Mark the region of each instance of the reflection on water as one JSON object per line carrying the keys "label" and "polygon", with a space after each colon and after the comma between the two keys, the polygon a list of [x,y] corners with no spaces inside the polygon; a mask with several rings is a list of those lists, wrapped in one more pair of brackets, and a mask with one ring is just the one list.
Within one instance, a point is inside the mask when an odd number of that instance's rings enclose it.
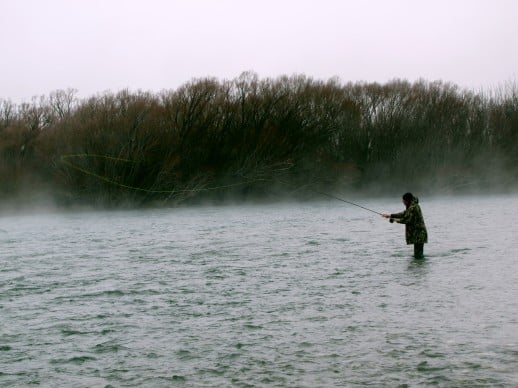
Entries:
{"label": "reflection on water", "polygon": [[[158,210],[5,216],[0,218],[2,257],[0,269],[0,386],[39,384],[54,386],[248,386],[349,386],[362,385],[517,386],[516,360],[518,349],[517,303],[518,277],[516,226],[518,198],[512,197],[481,198],[425,199],[421,200],[430,236],[423,261],[412,259],[413,247],[404,243],[404,228],[353,207],[334,202],[255,206],[213,207]],[[382,211],[394,211],[401,205],[397,199],[370,201],[369,207]]]}
{"label": "reflection on water", "polygon": [[427,271],[427,266],[428,268],[430,262],[430,258],[425,255],[425,258],[417,259],[413,258],[409,260],[408,269],[413,272],[418,274],[422,274],[424,275]]}

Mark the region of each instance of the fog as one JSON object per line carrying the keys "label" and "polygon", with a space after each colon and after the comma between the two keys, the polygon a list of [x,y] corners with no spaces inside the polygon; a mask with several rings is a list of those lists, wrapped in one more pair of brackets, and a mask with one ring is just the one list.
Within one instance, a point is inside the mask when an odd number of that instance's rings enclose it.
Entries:
{"label": "fog", "polygon": [[450,83],[397,80],[386,83],[342,83],[335,79],[321,80],[302,75],[262,78],[248,71],[230,81],[207,78],[194,80],[176,89],[155,93],[123,91],[79,99],[72,89],[56,91],[31,103],[18,105],[3,100],[0,107],[0,149],[3,160],[0,170],[2,198],[29,204],[36,198],[48,198],[61,206],[125,207],[154,206],[174,206],[185,203],[222,203],[257,200],[311,199],[318,196],[317,192],[378,196],[397,195],[406,191],[436,194],[515,191],[518,182],[516,128],[518,112],[518,88],[511,84],[499,94],[478,94]]}

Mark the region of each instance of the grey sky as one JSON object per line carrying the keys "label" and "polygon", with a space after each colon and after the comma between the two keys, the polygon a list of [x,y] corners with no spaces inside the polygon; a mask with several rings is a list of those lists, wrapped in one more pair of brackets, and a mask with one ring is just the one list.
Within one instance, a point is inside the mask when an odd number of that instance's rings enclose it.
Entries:
{"label": "grey sky", "polygon": [[156,91],[175,88],[194,77],[214,76],[220,79],[233,78],[250,69],[263,77],[300,73],[323,79],[336,76],[343,81],[369,81],[385,82],[395,78],[451,81],[461,86],[475,89],[495,87],[516,79],[518,68],[518,1],[512,0],[271,0],[144,0],[0,0],[0,98],[9,98],[17,102],[58,89],[77,88],[81,97],[109,90],[116,91],[124,88]]}

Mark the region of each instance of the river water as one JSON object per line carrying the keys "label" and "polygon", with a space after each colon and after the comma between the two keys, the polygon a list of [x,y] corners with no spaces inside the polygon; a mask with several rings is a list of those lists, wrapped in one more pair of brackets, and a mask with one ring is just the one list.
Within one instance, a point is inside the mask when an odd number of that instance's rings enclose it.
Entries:
{"label": "river water", "polygon": [[[421,204],[429,232],[429,244],[425,245],[425,260],[414,261],[412,246],[405,245],[403,225],[391,224],[374,213],[336,201],[102,212],[38,213],[0,216],[0,386],[184,386],[189,387],[230,386],[287,387],[436,385],[441,386],[518,386],[518,196],[421,198]],[[400,199],[350,199],[379,212],[402,211]]]}

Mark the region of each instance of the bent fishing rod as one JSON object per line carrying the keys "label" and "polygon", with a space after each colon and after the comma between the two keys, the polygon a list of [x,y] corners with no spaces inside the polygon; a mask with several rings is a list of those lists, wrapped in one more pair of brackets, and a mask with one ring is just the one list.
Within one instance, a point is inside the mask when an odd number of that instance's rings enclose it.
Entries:
{"label": "bent fishing rod", "polygon": [[[329,197],[340,201],[360,208],[373,213],[383,216],[383,214],[374,210],[368,208],[358,204],[333,195],[313,188],[308,185],[306,188],[307,189],[321,195]],[[284,182],[277,179],[276,181],[284,185],[288,184]]]}
{"label": "bent fishing rod", "polygon": [[315,191],[314,192],[340,201],[363,209],[376,214],[381,215],[383,214],[381,213],[363,206],[350,201],[344,199],[333,195],[331,194],[310,188],[309,189],[313,191]]}

